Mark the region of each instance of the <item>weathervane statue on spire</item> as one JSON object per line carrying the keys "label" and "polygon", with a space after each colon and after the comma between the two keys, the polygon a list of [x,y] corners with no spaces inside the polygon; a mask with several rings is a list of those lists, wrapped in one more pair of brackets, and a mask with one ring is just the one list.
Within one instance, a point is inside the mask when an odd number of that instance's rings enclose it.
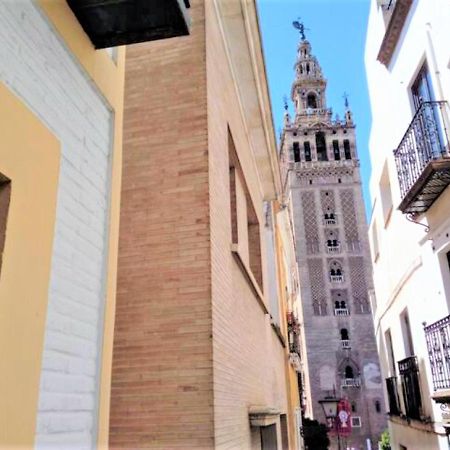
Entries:
{"label": "weathervane statue on spire", "polygon": [[345,102],[345,106],[347,110],[349,107],[349,103],[348,99],[349,95],[348,96],[347,92],[344,92],[343,97]]}
{"label": "weathervane statue on spire", "polygon": [[303,41],[306,40],[305,31],[306,30],[310,31],[309,30],[305,28],[304,23],[300,21],[302,20],[299,17],[298,20],[292,23],[294,27],[295,28],[300,31],[301,38]]}

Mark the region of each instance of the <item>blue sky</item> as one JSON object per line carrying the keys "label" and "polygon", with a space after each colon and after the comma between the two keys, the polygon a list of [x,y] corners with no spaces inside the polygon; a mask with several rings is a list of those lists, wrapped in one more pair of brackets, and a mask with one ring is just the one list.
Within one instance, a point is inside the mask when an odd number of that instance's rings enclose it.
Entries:
{"label": "blue sky", "polygon": [[[357,143],[360,160],[367,214],[371,211],[368,186],[370,174],[370,162],[368,154],[368,141],[370,129],[371,117],[364,65],[364,49],[370,0],[257,0],[272,105],[275,130],[278,136],[282,126],[283,112],[283,95],[289,96],[294,74],[293,66],[295,62],[299,33],[292,26],[292,22],[300,17],[308,30],[305,35],[312,45],[313,54],[318,58],[324,74],[328,81],[327,90],[327,103],[342,119],[344,114],[344,103],[343,94],[347,91],[356,126]],[[290,103],[291,114],[294,109]]]}

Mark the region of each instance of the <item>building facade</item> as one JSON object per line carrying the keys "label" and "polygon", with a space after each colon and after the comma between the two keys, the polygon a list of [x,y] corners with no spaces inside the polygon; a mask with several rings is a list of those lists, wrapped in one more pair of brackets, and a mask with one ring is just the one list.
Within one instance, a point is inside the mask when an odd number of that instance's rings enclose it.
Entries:
{"label": "building facade", "polygon": [[368,439],[375,446],[385,426],[383,399],[378,358],[373,330],[369,293],[372,287],[369,251],[366,235],[366,223],[355,138],[355,125],[347,101],[345,119],[334,118],[326,102],[326,80],[323,75],[318,60],[312,53],[310,44],[303,36],[299,44],[292,92],[295,114],[292,120],[286,108],[280,155],[283,178],[292,206],[303,313],[304,331],[307,354],[307,388],[310,392],[311,402],[305,414],[324,423],[325,419],[318,401],[331,394],[348,400],[351,410],[347,425],[352,431],[343,443],[349,448],[366,448]]}
{"label": "building facade", "polygon": [[450,5],[441,0],[397,0],[397,2],[372,1],[366,45],[366,65],[373,119],[370,141],[370,153],[372,164],[371,190],[373,209],[369,232],[373,260],[376,301],[374,308],[374,322],[384,382],[392,446],[393,450],[448,449],[448,433],[450,376],[448,363],[450,278],[450,192],[447,186],[450,182],[450,159],[448,135],[450,83],[447,23],[450,18]]}
{"label": "building facade", "polygon": [[4,405],[1,410],[0,448],[92,448],[107,435],[103,427],[107,414],[102,394],[110,391],[106,383],[108,369],[107,353],[112,351],[112,323],[104,319],[114,302],[116,278],[109,268],[114,267],[117,251],[119,217],[124,51],[119,51],[115,62],[106,50],[96,50],[65,2],[23,1],[0,3],[1,40],[0,53],[1,130],[4,141],[0,151],[1,192],[1,247],[2,259],[0,279],[2,353],[2,373],[0,387]]}
{"label": "building facade", "polygon": [[299,402],[295,340],[288,341],[288,308],[296,294],[294,288],[285,289],[295,276],[291,263],[276,257],[287,250],[281,241],[284,225],[277,219],[281,184],[255,2],[251,0],[192,0],[191,4],[192,28],[190,36],[148,44],[140,44],[127,49],[124,126],[124,152],[116,318],[114,340],[109,444],[111,449],[131,448],[248,449],[301,449],[298,420]]}
{"label": "building facade", "polygon": [[[124,48],[102,49],[98,28],[94,37],[85,22],[102,15],[110,46],[114,46],[117,17],[129,19],[128,11],[108,10],[107,1],[78,16],[76,6],[81,3],[62,0],[24,0],[0,2],[0,127],[2,138],[0,153],[0,302],[1,363],[0,393],[2,397],[0,449],[82,449],[107,448],[119,224],[125,55]],[[174,4],[173,31],[188,32],[181,12]],[[153,38],[165,28],[157,16],[151,25],[142,29]],[[127,25],[120,24],[120,44],[132,43]]]}

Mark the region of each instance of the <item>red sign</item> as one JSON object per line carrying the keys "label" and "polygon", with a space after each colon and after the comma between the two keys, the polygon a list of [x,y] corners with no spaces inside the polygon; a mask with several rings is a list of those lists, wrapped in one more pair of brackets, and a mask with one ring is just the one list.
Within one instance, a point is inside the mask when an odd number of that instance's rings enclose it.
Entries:
{"label": "red sign", "polygon": [[338,405],[337,411],[337,415],[335,425],[332,430],[333,434],[338,432],[340,436],[345,437],[351,435],[351,405],[347,399],[341,399]]}

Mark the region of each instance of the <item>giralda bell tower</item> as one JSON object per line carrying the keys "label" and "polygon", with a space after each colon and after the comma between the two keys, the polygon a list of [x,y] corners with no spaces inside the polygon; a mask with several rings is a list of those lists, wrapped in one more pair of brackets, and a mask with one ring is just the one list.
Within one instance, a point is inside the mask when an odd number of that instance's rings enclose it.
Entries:
{"label": "giralda bell tower", "polygon": [[[291,203],[296,240],[296,249],[300,275],[306,354],[306,388],[310,390],[312,403],[304,414],[325,423],[324,414],[318,401],[332,394],[344,400],[349,416],[341,425],[343,448],[366,449],[368,438],[375,449],[380,435],[386,427],[385,411],[377,350],[372,323],[370,295],[372,291],[371,266],[367,236],[367,228],[360,176],[360,165],[356,148],[355,127],[347,99],[345,101],[345,115],[342,120],[327,107],[326,96],[327,81],[324,77],[317,58],[312,54],[311,45],[305,37],[303,25],[296,23],[301,33],[291,94],[296,116],[290,116],[286,103],[280,154],[281,168],[286,188],[286,196]],[[337,440],[332,438],[331,443],[335,446]]]}

